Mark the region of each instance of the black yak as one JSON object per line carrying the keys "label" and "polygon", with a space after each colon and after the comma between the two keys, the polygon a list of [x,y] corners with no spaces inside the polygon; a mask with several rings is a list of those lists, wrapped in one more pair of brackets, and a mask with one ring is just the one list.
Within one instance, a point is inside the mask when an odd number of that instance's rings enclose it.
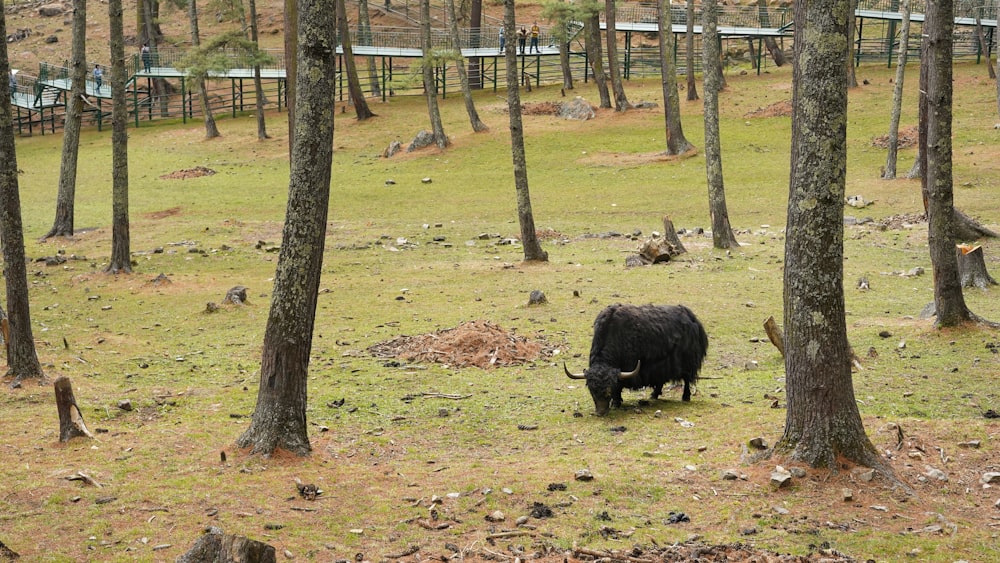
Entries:
{"label": "black yak", "polygon": [[594,401],[597,415],[604,416],[611,407],[622,407],[622,388],[637,389],[652,387],[651,399],[660,397],[663,385],[669,382],[684,382],[682,401],[690,401],[691,391],[690,386],[696,382],[708,347],[708,338],[703,326],[691,310],[682,305],[671,306],[614,304],[604,309],[596,318],[588,368],[581,374],[572,374],[564,364],[566,375],[573,379],[584,379]]}

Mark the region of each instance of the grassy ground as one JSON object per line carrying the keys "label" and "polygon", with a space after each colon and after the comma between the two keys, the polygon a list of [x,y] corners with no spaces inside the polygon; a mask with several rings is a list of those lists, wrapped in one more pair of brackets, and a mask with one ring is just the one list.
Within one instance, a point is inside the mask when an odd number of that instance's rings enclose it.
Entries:
{"label": "grassy ground", "polygon": [[[110,132],[84,131],[76,207],[77,237],[39,243],[53,218],[61,135],[17,139],[36,339],[47,377],[70,376],[94,439],[60,444],[51,386],[33,384],[0,393],[4,440],[0,444],[0,540],[30,560],[173,560],[210,524],[268,542],[300,559],[382,559],[419,545],[412,561],[451,553],[447,544],[504,560],[538,551],[558,555],[576,544],[596,551],[668,544],[697,536],[707,543],[749,542],[766,549],[803,554],[827,544],[859,559],[998,560],[999,495],[978,482],[983,472],[996,471],[998,423],[982,414],[1000,407],[994,382],[1000,367],[997,332],[974,328],[939,331],[916,315],[932,298],[931,275],[903,276],[918,266],[930,272],[925,224],[882,230],[870,224],[846,229],[845,271],[849,337],[866,364],[853,381],[868,432],[917,495],[903,498],[880,481],[864,482],[848,467],[834,474],[813,470],[778,492],[767,483],[775,461],[741,465],[741,446],[754,437],[778,440],[784,422],[783,364],[760,327],[767,315],[781,319],[783,236],[788,177],[790,118],[747,116],[790,99],[790,68],[759,75],[731,73],[723,100],[722,142],[730,215],[744,247],[729,253],[713,250],[709,236],[685,236],[688,254],[666,265],[625,270],[624,259],[638,241],[606,233],[656,232],[665,213],[681,228],[709,227],[703,155],[662,160],[664,120],[660,111],[600,112],[593,122],[566,122],[550,116],[525,117],[532,204],[550,263],[523,266],[519,246],[501,243],[518,233],[503,101],[488,91],[476,99],[491,132],[472,135],[457,95],[443,103],[450,149],[379,158],[391,140],[407,141],[428,124],[422,98],[399,98],[373,106],[379,118],[356,124],[347,111],[337,123],[329,236],[314,344],[308,415],[314,452],[308,459],[249,457],[232,447],[254,406],[259,356],[288,185],[284,114],[269,115],[272,140],[258,144],[252,117],[220,120],[223,138],[206,143],[200,124],[159,124],[130,130],[131,210],[135,274],[113,277],[100,273],[110,254]],[[710,348],[699,392],[689,404],[672,391],[664,401],[645,403],[643,393],[626,394],[626,408],[598,419],[586,390],[563,376],[561,362],[583,369],[596,312],[614,302],[688,304],[708,327]],[[1000,229],[1000,176],[994,87],[980,66],[956,68],[955,193],[957,207]],[[485,370],[372,359],[366,348],[396,336],[420,334],[483,318],[524,336],[546,339],[552,352],[523,366]],[[921,210],[918,182],[878,180],[885,156],[871,141],[887,129],[893,70],[867,65],[858,74],[870,83],[850,93],[848,191],[876,203],[848,215],[880,219]],[[996,289],[966,291],[969,307],[986,318],[1000,319]],[[554,510],[552,518],[530,518],[523,537],[489,538],[532,510],[537,502]],[[249,305],[204,312],[236,284],[249,287]],[[700,103],[684,103],[686,135],[701,147]],[[659,100],[657,81],[627,84],[630,100]],[[904,126],[915,124],[915,66],[908,81]],[[294,477],[324,490],[314,503],[297,498]],[[216,175],[178,180],[161,176],[200,165]],[[984,241],[988,269],[997,278],[1000,244]],[[559,101],[558,88],[540,88],[525,97],[528,102]],[[80,470],[104,485],[100,489],[64,479]],[[447,529],[425,529],[435,495],[434,508]],[[549,304],[528,308],[528,293],[544,290]],[[668,524],[669,511],[685,512],[690,523]],[[899,170],[908,170],[915,151],[902,150]],[[929,466],[946,472],[948,481],[925,477]],[[576,93],[594,101],[592,86],[579,84]],[[579,469],[590,469],[594,481],[575,481]],[[860,276],[869,277],[871,291],[854,289]],[[59,255],[68,260],[50,266],[37,259]],[[133,401],[132,412],[116,408],[122,398]],[[727,468],[746,479],[721,480]],[[484,520],[499,509],[503,523]],[[421,393],[458,394],[453,400]]]}

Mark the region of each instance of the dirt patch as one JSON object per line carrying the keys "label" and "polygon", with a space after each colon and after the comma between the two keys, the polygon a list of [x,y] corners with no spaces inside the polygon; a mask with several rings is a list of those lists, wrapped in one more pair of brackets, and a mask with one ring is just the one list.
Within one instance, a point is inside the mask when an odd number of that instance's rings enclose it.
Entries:
{"label": "dirt patch", "polygon": [[788,117],[792,115],[792,106],[791,101],[780,101],[763,108],[759,108],[749,112],[744,115],[745,118],[762,117]]}
{"label": "dirt patch", "polygon": [[852,562],[856,560],[827,547],[821,547],[818,551],[802,556],[782,554],[748,545],[740,544],[707,545],[699,543],[687,543],[646,550],[636,547],[624,554],[593,552],[583,554],[596,557],[634,561],[650,559],[662,563],[695,561],[708,563],[713,562],[727,562],[731,563],[748,562],[789,563],[823,562],[827,563]]}
{"label": "dirt patch", "polygon": [[[899,130],[897,134],[897,148],[906,148],[916,146],[919,135],[917,126],[910,126]],[[889,145],[889,135],[883,135],[872,138],[872,146],[878,148],[887,149]]]}
{"label": "dirt patch", "polygon": [[187,179],[213,175],[217,172],[207,167],[198,166],[194,168],[180,170],[164,175],[160,176],[160,179]]}
{"label": "dirt patch", "polygon": [[520,365],[534,361],[547,354],[553,347],[540,338],[532,339],[514,334],[491,322],[482,320],[464,322],[455,328],[439,330],[433,333],[413,336],[402,336],[368,347],[369,353],[380,358],[397,358],[412,362],[432,362],[446,364],[458,368],[474,366],[486,369],[494,367]]}
{"label": "dirt patch", "polygon": [[664,152],[638,153],[613,153],[601,152],[588,155],[578,160],[578,163],[599,166],[632,167],[642,166],[651,163],[676,161],[691,156],[698,155],[698,149],[692,149],[686,153],[679,155],[668,155]]}
{"label": "dirt patch", "polygon": [[146,217],[150,219],[161,219],[173,216],[179,215],[181,212],[181,207],[174,207],[168,209],[147,213]]}

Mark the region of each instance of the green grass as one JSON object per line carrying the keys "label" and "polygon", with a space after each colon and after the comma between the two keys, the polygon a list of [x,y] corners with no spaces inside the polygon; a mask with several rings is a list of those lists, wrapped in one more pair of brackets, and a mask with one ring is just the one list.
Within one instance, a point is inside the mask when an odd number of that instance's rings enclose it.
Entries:
{"label": "green grass", "polygon": [[[113,277],[100,273],[110,253],[110,132],[84,131],[76,203],[77,237],[39,242],[53,221],[61,134],[17,139],[35,337],[47,377],[70,376],[94,440],[60,444],[50,387],[30,384],[0,395],[5,440],[0,446],[4,491],[0,498],[4,542],[31,560],[168,560],[182,553],[207,524],[259,539],[307,559],[381,558],[418,544],[421,558],[446,552],[445,543],[500,552],[510,543],[533,550],[608,549],[683,541],[694,534],[717,544],[741,541],[784,552],[803,553],[825,541],[858,559],[897,560],[918,548],[921,561],[996,560],[995,493],[978,485],[979,475],[995,468],[997,423],[981,416],[999,405],[994,382],[1000,359],[985,346],[1000,340],[995,330],[936,330],[916,315],[933,297],[925,228],[881,231],[869,226],[846,228],[844,264],[849,338],[866,365],[853,379],[868,433],[920,496],[904,503],[882,484],[853,483],[849,472],[812,471],[787,491],[772,492],[766,482],[773,464],[740,465],[741,445],[759,435],[774,443],[783,429],[783,365],[760,326],[769,314],[780,320],[790,118],[746,117],[747,112],[790,99],[790,68],[759,76],[731,74],[723,98],[722,146],[730,217],[744,246],[729,253],[713,250],[710,237],[684,237],[689,253],[666,265],[625,270],[624,259],[638,241],[592,235],[659,231],[666,213],[679,228],[709,227],[703,154],[666,162],[645,157],[664,149],[662,112],[600,113],[597,120],[577,124],[546,116],[526,116],[528,168],[536,225],[555,234],[542,240],[551,262],[524,266],[519,246],[498,243],[518,234],[503,102],[489,91],[476,98],[490,133],[472,135],[458,95],[444,100],[445,127],[455,143],[446,151],[378,158],[383,148],[428,126],[422,98],[398,98],[372,106],[379,118],[364,124],[338,113],[329,230],[310,375],[308,417],[314,451],[308,459],[251,458],[232,448],[255,404],[260,349],[280,237],[288,180],[284,114],[269,114],[270,141],[258,144],[252,117],[220,120],[223,139],[205,142],[200,124],[166,124],[130,129],[130,198],[135,274]],[[699,392],[691,403],[669,399],[640,406],[644,393],[626,393],[626,408],[597,419],[585,388],[563,376],[561,364],[584,367],[595,314],[611,302],[686,303],[703,319],[711,339]],[[456,369],[436,364],[394,367],[365,351],[380,341],[450,327],[483,318],[523,335],[545,337],[560,353],[521,367]],[[1000,225],[995,91],[982,66],[956,67],[955,181],[957,206],[996,230]],[[885,133],[894,71],[873,64],[858,70],[871,83],[850,93],[848,191],[876,204],[847,214],[877,219],[921,210],[918,182],[878,180],[885,156],[870,140]],[[506,529],[536,501],[554,508],[555,518],[531,521],[539,535],[485,543],[488,531]],[[969,307],[986,318],[1000,319],[993,289],[966,291]],[[249,305],[204,313],[234,285],[248,286]],[[451,529],[430,531],[418,526],[435,494]],[[683,102],[685,133],[702,146],[700,104]],[[315,504],[295,499],[293,476],[318,485],[325,493]],[[657,81],[627,83],[630,100],[659,100]],[[172,181],[160,176],[199,165],[218,171],[214,176]],[[958,525],[957,533],[904,533],[938,522],[928,511]],[[903,126],[914,124],[915,65],[908,80]],[[85,471],[106,486],[98,490],[62,479],[75,471]],[[926,464],[949,472],[948,483],[920,482]],[[558,88],[539,88],[524,97],[529,102],[558,100]],[[985,241],[988,268],[996,278],[1000,245]],[[424,392],[469,394],[467,399],[403,398]],[[33,260],[59,252],[74,258],[54,267]],[[528,293],[543,289],[549,304],[528,308]],[[907,441],[898,452],[889,422],[902,426]],[[685,511],[692,523],[667,525],[669,511]],[[731,467],[748,479],[722,482],[718,472]],[[908,170],[915,150],[903,149],[898,169]],[[589,484],[572,479],[584,467],[596,476]],[[496,509],[508,514],[503,524],[483,520]],[[591,85],[578,84],[576,94],[595,100]],[[870,277],[870,292],[853,288],[861,275]],[[981,449],[959,449],[958,442],[981,439]],[[137,408],[125,413],[114,405],[129,397]],[[854,488],[856,502],[840,500],[842,487]],[[601,536],[602,525],[623,533],[617,540]],[[929,273],[914,278],[899,275],[919,266]],[[548,491],[549,483],[566,483],[567,491]],[[162,272],[172,284],[151,283]]]}

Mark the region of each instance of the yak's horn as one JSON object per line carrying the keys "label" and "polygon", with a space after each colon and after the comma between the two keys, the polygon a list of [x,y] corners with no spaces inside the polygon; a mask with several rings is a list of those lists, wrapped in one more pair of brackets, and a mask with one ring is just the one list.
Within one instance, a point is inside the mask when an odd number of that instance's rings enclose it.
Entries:
{"label": "yak's horn", "polygon": [[629,372],[621,372],[619,376],[619,380],[626,380],[631,378],[638,374],[640,371],[641,364],[641,360],[636,362],[637,364],[634,370]]}
{"label": "yak's horn", "polygon": [[564,362],[564,370],[567,376],[572,379],[585,379],[585,374],[583,373],[575,374],[569,371]]}

